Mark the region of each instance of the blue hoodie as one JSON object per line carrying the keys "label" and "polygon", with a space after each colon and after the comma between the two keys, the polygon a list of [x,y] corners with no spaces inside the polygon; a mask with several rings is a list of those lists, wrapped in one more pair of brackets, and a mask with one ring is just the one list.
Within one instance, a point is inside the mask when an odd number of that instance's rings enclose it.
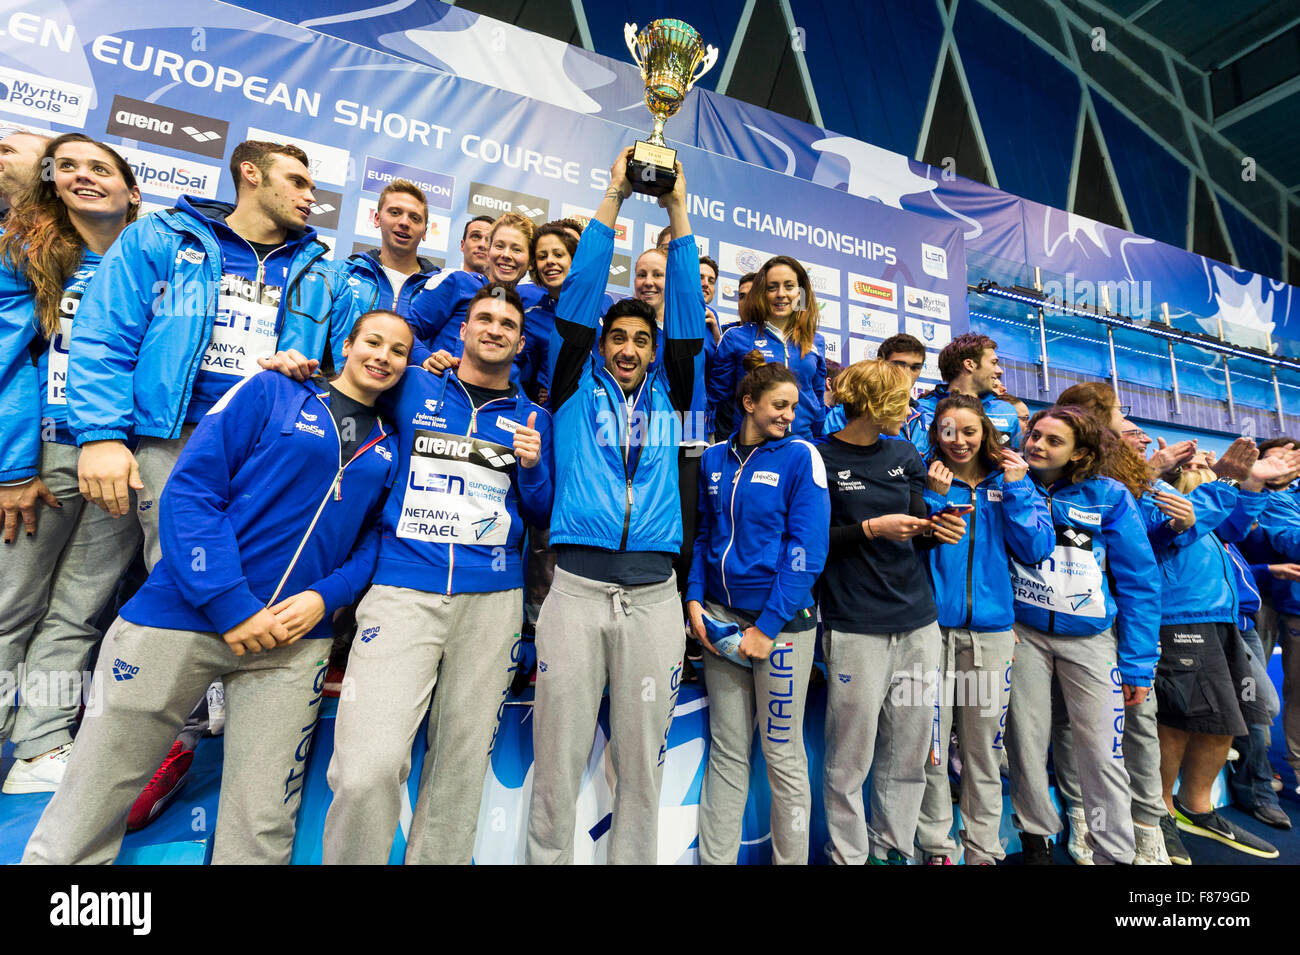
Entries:
{"label": "blue hoodie", "polygon": [[300,384],[277,372],[262,372],[241,381],[200,422],[174,467],[160,500],[160,533],[163,556],[140,591],[121,609],[122,617],[138,625],[169,629],[225,633],[264,608],[308,589],[321,595],[326,612],[307,638],[330,638],[333,612],[354,602],[370,580],[379,546],[379,515],[386,492],[397,476],[397,442],[380,420],[350,461],[341,461],[341,440],[328,407],[329,393],[315,380]]}
{"label": "blue hoodie", "polygon": [[45,338],[36,315],[34,291],[25,274],[6,266],[0,266],[0,482],[17,482],[37,476],[42,435],[52,442],[76,446],[67,423],[67,362],[71,327],[80,302],[101,261],[101,256],[84,248],[81,263],[65,284],[60,303],[61,330],[52,341]]}
{"label": "blue hoodie", "polygon": [[[909,418],[903,433],[914,445],[924,460],[929,452],[929,429],[939,402],[950,395],[948,385],[940,383],[916,400],[915,407],[918,414]],[[1007,436],[1006,446],[1018,451],[1022,448],[1022,438],[1018,413],[1015,407],[990,392],[980,399],[986,413],[995,428],[1002,434]]]}
{"label": "blue hoodie", "polygon": [[1160,574],[1147,537],[1147,526],[1131,494],[1121,483],[1109,478],[1097,477],[1077,483],[1062,481],[1045,490],[1055,532],[1054,551],[1034,567],[1012,560],[1015,620],[1053,636],[1089,636],[1116,626],[1118,669],[1126,685],[1150,687],[1158,654],[1160,615]]}
{"label": "blue hoodie", "polygon": [[[1161,571],[1162,587],[1162,625],[1209,622],[1236,624],[1240,616],[1239,601],[1231,559],[1215,532],[1239,506],[1239,490],[1221,481],[1201,483],[1185,496],[1195,507],[1196,521],[1190,528],[1176,535],[1169,527],[1169,519],[1158,507],[1151,493],[1145,494],[1137,502],[1147,522],[1149,538]],[[1153,490],[1181,496],[1177,490],[1163,481],[1156,480]]]}
{"label": "blue hoodie", "polygon": [[760,611],[754,626],[773,639],[799,611],[814,605],[811,590],[825,564],[829,546],[830,505],[825,468],[820,454],[808,442],[789,436],[758,445],[742,463],[732,440],[712,445],[703,453],[699,483],[699,524],[685,597],[703,603],[706,596],[733,609]]}
{"label": "blue hoodie", "polygon": [[[1241,550],[1252,566],[1277,563],[1300,562],[1300,499],[1290,491],[1265,492],[1265,504],[1256,524],[1249,530],[1241,544]],[[1293,616],[1300,615],[1300,584],[1273,578],[1271,582],[1271,599],[1276,612]]]}
{"label": "blue hoodie", "polygon": [[[827,409],[823,425],[823,435],[833,434],[844,429],[847,425],[847,415],[843,404],[836,404]],[[915,398],[909,398],[909,412],[898,435],[880,434],[881,439],[896,440],[910,440],[907,435],[919,413],[917,409],[917,402]]]}
{"label": "blue hoodie", "polygon": [[693,235],[680,236],[669,243],[665,293],[665,344],[632,398],[632,411],[619,384],[592,354],[614,245],[612,230],[595,219],[586,227],[561,292],[548,358],[557,446],[564,450],[557,460],[555,503],[550,536],[551,546],[569,544],[610,550],[679,553],[682,541],[678,454],[682,431],[679,414],[691,409],[695,391],[702,387],[704,309],[698,271],[698,254]]}
{"label": "blue hoodie", "polygon": [[[353,305],[351,293],[324,257],[328,249],[309,227],[266,258],[259,283],[255,251],[223,224],[233,205],[182,196],[175,208],[150,215],[128,226],[107,253],[83,297],[73,327],[69,364],[68,409],[70,427],[79,445],[98,440],[125,440],[129,434],[174,439],[245,375],[258,371],[256,355],[290,348],[342,368],[341,351]],[[259,305],[265,316],[251,316],[247,327],[232,327],[233,313],[218,306],[224,281],[232,294],[278,299],[278,305]]]}
{"label": "blue hoodie", "polygon": [[1001,470],[992,472],[974,488],[955,478],[946,497],[927,489],[923,494],[932,513],[949,504],[974,504],[975,510],[966,517],[967,530],[964,543],[931,548],[924,554],[931,576],[941,626],[962,628],[980,632],[1001,632],[1011,629],[1015,619],[1012,584],[1007,568],[1010,557],[1026,565],[1038,564],[1052,553],[1056,533],[1045,501],[1029,476],[1007,483]]}
{"label": "blue hoodie", "polygon": [[414,301],[423,293],[430,278],[442,271],[427,259],[418,258],[418,271],[407,276],[395,298],[390,280],[379,259],[377,250],[352,255],[337,268],[356,296],[356,311],[352,318],[353,322],[362,315],[372,310],[383,309],[391,310],[404,317],[411,316]]}
{"label": "blue hoodie", "polygon": [[813,348],[805,355],[775,327],[744,321],[728,327],[718,343],[710,364],[707,381],[708,428],[718,434],[729,434],[735,427],[736,389],[743,375],[743,360],[750,351],[759,350],[768,362],[785,364],[797,378],[799,399],[795,420],[791,428],[792,435],[811,441],[822,435],[826,409],[824,401],[826,375],[825,342],[821,333],[815,333]]}
{"label": "blue hoodie", "polygon": [[[454,371],[438,376],[417,367],[408,369],[402,381],[382,401],[399,428],[399,486],[390,494],[383,512],[383,535],[374,583],[438,593],[507,591],[524,586],[520,554],[525,522],[545,527],[549,522],[553,493],[554,458],[550,415],[517,390],[511,398],[492,399],[477,409]],[[538,415],[533,426],[542,436],[542,458],[532,469],[519,466],[513,456],[513,433],[519,424],[526,425],[531,414]]]}

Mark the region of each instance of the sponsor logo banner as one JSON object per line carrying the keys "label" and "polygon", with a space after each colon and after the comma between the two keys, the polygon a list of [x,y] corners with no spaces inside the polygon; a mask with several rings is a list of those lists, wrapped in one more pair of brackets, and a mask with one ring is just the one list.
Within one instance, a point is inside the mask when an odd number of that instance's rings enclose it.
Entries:
{"label": "sponsor logo banner", "polygon": [[215,198],[222,172],[220,167],[119,145],[115,148],[127,161],[134,173],[142,192],[171,199],[177,198],[184,193],[210,199]]}
{"label": "sponsor logo banner", "polygon": [[515,212],[533,220],[535,224],[541,225],[548,221],[550,201],[541,197],[505,189],[480,182],[472,182],[466,208],[469,215],[487,214],[495,217],[507,212]]}
{"label": "sponsor logo banner", "polygon": [[943,293],[930,291],[909,286],[905,286],[905,306],[907,312],[915,312],[928,317],[939,319],[945,322],[949,321],[949,300],[947,295]]}
{"label": "sponsor logo banner", "polygon": [[842,331],[840,303],[836,301],[826,300],[818,298],[819,315],[818,322],[819,327],[837,331]]}
{"label": "sponsor logo banner", "polygon": [[849,339],[849,363],[851,364],[874,357],[878,346],[877,342],[869,341],[855,337]]}
{"label": "sponsor logo banner", "polygon": [[804,261],[804,265],[809,277],[814,293],[819,299],[825,296],[833,296],[837,298],[842,295],[841,286],[841,271],[837,269]]}
{"label": "sponsor logo banner", "polygon": [[43,121],[84,128],[93,89],[85,86],[0,66],[0,110],[17,115],[33,117]]}
{"label": "sponsor logo banner", "polygon": [[773,257],[771,253],[729,243],[724,241],[719,243],[718,262],[721,271],[740,276],[751,272],[755,272],[769,259]]}
{"label": "sponsor logo banner", "polygon": [[[614,239],[616,248],[631,251],[633,247],[635,225],[630,218],[620,217],[615,220]],[[561,205],[561,218],[573,218],[583,223],[584,227],[594,218],[594,210],[566,202]]]}
{"label": "sponsor logo banner", "polygon": [[340,213],[343,197],[341,193],[328,190],[319,187],[313,190],[314,201],[312,205],[312,213],[309,219],[309,224],[314,228],[318,229],[339,230]]}
{"label": "sponsor logo banner", "polygon": [[897,284],[882,279],[848,272],[848,298],[852,301],[860,302],[884,308],[897,308],[898,302]]}
{"label": "sponsor logo banner", "polygon": [[632,286],[633,273],[631,256],[615,253],[612,257],[607,285],[614,285],[626,288]]}
{"label": "sponsor logo banner", "polygon": [[346,185],[350,156],[347,150],[295,136],[250,126],[247,131],[247,139],[295,145],[302,149],[308,156],[308,167],[313,180],[338,185]]}
{"label": "sponsor logo banner", "polygon": [[116,95],[113,100],[106,127],[108,133],[127,139],[134,139],[218,159],[224,155],[229,129],[228,121],[214,118],[124,96]]}
{"label": "sponsor logo banner", "polygon": [[361,187],[363,191],[378,194],[394,179],[404,179],[411,182],[423,191],[430,208],[451,210],[455,180],[452,176],[374,157],[366,156]]}
{"label": "sponsor logo banner", "polygon": [[842,339],[840,334],[824,334],[825,348],[825,352],[824,356],[827,361],[833,361],[842,364]]}
{"label": "sponsor logo banner", "polygon": [[893,313],[871,308],[850,307],[850,332],[854,334],[863,335],[882,340],[898,333],[898,316]]}
{"label": "sponsor logo banner", "polygon": [[921,246],[921,254],[922,268],[925,273],[941,280],[948,280],[948,275],[946,251],[942,248],[922,241]]}
{"label": "sponsor logo banner", "polygon": [[951,327],[945,322],[938,322],[907,315],[906,320],[907,332],[920,340],[926,345],[927,349],[941,349],[951,341]]}

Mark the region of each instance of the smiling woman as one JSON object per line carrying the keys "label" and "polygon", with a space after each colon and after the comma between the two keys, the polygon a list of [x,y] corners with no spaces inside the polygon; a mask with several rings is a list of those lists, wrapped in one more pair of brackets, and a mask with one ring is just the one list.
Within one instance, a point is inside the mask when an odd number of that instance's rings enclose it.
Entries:
{"label": "smiling woman", "polygon": [[[139,211],[140,194],[128,163],[109,147],[80,134],[67,134],[48,142],[38,164],[42,173],[11,211],[0,246],[0,470],[0,498],[6,547],[0,559],[0,670],[14,672],[25,661],[29,680],[36,681],[56,671],[80,674],[99,635],[92,622],[128,565],[140,537],[134,521],[115,521],[98,508],[86,507],[78,491],[77,448],[68,427],[66,396],[68,349],[77,306],[105,251]],[[49,792],[57,786],[67,764],[81,691],[48,705],[24,705],[15,716],[11,735],[17,759],[4,785],[4,792]],[[0,702],[0,726],[10,725],[10,704]]]}

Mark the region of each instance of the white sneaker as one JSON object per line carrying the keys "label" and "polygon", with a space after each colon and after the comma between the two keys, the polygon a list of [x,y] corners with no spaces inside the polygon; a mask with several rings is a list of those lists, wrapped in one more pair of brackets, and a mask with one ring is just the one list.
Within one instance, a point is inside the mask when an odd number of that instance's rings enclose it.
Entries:
{"label": "white sneaker", "polygon": [[6,794],[18,794],[55,792],[64,775],[71,752],[73,743],[68,742],[49,753],[31,760],[16,759],[1,789]]}
{"label": "white sneaker", "polygon": [[1087,841],[1088,828],[1084,809],[1080,807],[1071,807],[1069,811],[1070,827],[1070,833],[1067,850],[1077,865],[1094,865],[1093,852]]}
{"label": "white sneaker", "polygon": [[1162,832],[1158,826],[1145,826],[1134,822],[1135,848],[1134,865],[1172,865],[1171,861],[1167,853]]}
{"label": "white sneaker", "polygon": [[210,684],[206,692],[206,696],[208,708],[208,734],[212,736],[223,735],[226,715],[224,684],[220,679]]}

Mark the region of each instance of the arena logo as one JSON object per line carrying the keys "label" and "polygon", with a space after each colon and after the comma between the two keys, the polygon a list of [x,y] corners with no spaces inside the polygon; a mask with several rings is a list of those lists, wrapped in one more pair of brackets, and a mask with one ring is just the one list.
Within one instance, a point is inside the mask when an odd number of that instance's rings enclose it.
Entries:
{"label": "arena logo", "polygon": [[849,281],[849,288],[848,297],[853,301],[863,302],[869,304],[897,307],[897,287],[895,283],[872,277],[860,275],[850,272],[848,277]]}
{"label": "arena logo", "polygon": [[467,202],[467,213],[474,214],[484,213],[496,216],[508,212],[515,212],[532,220],[539,226],[546,222],[549,214],[549,200],[540,197],[508,190],[478,182],[473,182]]}
{"label": "arena logo", "polygon": [[219,167],[175,158],[124,146],[118,146],[117,150],[127,161],[135,175],[142,192],[173,199],[183,194],[189,194],[211,199],[216,197],[221,171]]}
{"label": "arena logo", "polygon": [[363,172],[362,191],[380,193],[394,179],[404,179],[411,182],[423,191],[430,207],[451,210],[455,180],[452,176],[374,157],[367,155]]}
{"label": "arena logo", "polygon": [[312,214],[310,220],[310,224],[313,228],[320,229],[339,230],[340,213],[343,197],[341,193],[332,191],[318,187],[313,190]]}
{"label": "arena logo", "polygon": [[108,133],[128,139],[134,139],[218,159],[224,155],[229,129],[229,122],[123,96],[118,94],[114,99],[106,127]]}
{"label": "arena logo", "polygon": [[616,253],[612,258],[609,273],[608,284],[628,287],[631,273],[631,260],[629,256]]}
{"label": "arena logo", "polygon": [[88,87],[11,69],[0,67],[0,108],[7,112],[83,129],[93,90]]}
{"label": "arena logo", "polygon": [[905,310],[945,321],[949,321],[949,300],[947,294],[929,291],[905,285]]}

